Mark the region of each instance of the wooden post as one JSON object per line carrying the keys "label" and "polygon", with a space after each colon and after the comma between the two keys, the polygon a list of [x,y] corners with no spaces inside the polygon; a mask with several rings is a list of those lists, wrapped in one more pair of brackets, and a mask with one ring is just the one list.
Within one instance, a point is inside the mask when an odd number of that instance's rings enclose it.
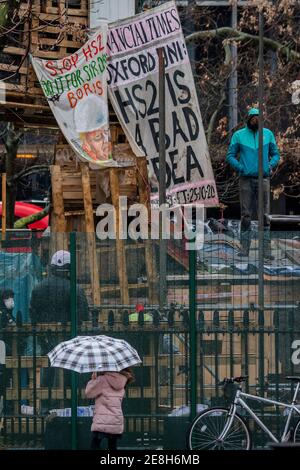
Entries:
{"label": "wooden post", "polygon": [[66,232],[66,221],[64,212],[64,208],[63,191],[62,182],[61,167],[58,165],[53,165],[50,167],[51,173],[52,193],[54,222],[53,227],[54,231],[64,233]]}
{"label": "wooden post", "polygon": [[103,175],[103,172],[100,170],[95,170],[96,189],[96,203],[99,204],[101,203],[100,186],[100,182],[101,174],[100,175],[101,171]]}
{"label": "wooden post", "polygon": [[99,272],[98,268],[97,255],[95,235],[92,200],[90,181],[90,176],[88,164],[84,163],[80,163],[82,179],[83,200],[84,204],[87,244],[88,256],[90,267],[92,294],[93,304],[99,306],[101,301],[100,286]]}
{"label": "wooden post", "polygon": [[[0,365],[6,367],[6,349],[5,342],[2,340],[0,340]],[[4,424],[4,420],[2,411],[4,410],[2,409],[1,409],[0,428],[0,432],[2,431]],[[0,395],[0,406],[2,406],[3,408],[3,404],[4,396],[3,395]]]}
{"label": "wooden post", "polygon": [[[167,202],[166,199],[166,117],[165,106],[166,102],[165,91],[165,68],[164,49],[160,46],[157,50],[159,62],[159,80],[158,78],[159,86],[159,206],[161,207]],[[167,300],[167,240],[164,239],[163,234],[163,214],[160,210],[159,217],[159,303],[161,308],[166,304]]]}
{"label": "wooden post", "polygon": [[68,242],[65,235],[66,231],[66,220],[64,210],[63,190],[62,181],[61,167],[58,165],[52,165],[50,168],[51,176],[52,194],[53,210],[51,216],[51,232],[56,236],[52,235],[50,241],[51,245],[50,249],[52,253],[58,250],[63,249],[67,250],[67,244]]}
{"label": "wooden post", "polygon": [[129,297],[128,282],[126,264],[126,257],[124,244],[123,240],[119,238],[120,229],[121,225],[121,221],[119,215],[119,195],[120,197],[118,170],[113,168],[108,171],[110,171],[110,182],[112,202],[116,212],[116,251],[117,261],[119,276],[120,289],[121,297],[121,303],[124,305],[129,305]]}
{"label": "wooden post", "polygon": [[6,173],[2,173],[2,240],[5,240],[6,238]]}
{"label": "wooden post", "polygon": [[[19,353],[18,346],[18,337],[15,333],[17,328],[15,326],[14,328],[14,333],[12,333],[11,353],[11,357],[14,358],[18,358],[18,351]],[[19,389],[20,374],[19,376],[18,369],[13,367],[12,372],[12,381],[14,391]],[[14,400],[13,404],[14,412],[14,413],[19,414],[21,405],[18,400]]]}
{"label": "wooden post", "polygon": [[[147,276],[148,281],[149,301],[150,304],[158,304],[158,289],[157,274],[155,258],[155,246],[152,240],[148,239],[149,240],[145,240],[145,256]],[[136,159],[137,161],[137,179],[139,194],[139,202],[147,207],[148,213],[148,218],[149,222],[151,221],[150,206],[150,192],[147,186],[148,182],[147,160],[143,157],[140,157]],[[151,231],[148,226],[148,233],[151,233]]]}

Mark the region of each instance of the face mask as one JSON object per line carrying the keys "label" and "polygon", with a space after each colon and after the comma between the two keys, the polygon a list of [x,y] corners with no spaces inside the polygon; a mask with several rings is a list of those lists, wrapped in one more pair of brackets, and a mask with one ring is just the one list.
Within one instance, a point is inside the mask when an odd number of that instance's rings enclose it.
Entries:
{"label": "face mask", "polygon": [[247,126],[253,131],[257,131],[258,129],[258,123],[256,122],[253,124],[249,122],[248,121]]}
{"label": "face mask", "polygon": [[14,299],[12,298],[7,298],[9,299],[5,299],[4,302],[5,305],[7,309],[11,310],[13,309],[15,304],[14,303]]}

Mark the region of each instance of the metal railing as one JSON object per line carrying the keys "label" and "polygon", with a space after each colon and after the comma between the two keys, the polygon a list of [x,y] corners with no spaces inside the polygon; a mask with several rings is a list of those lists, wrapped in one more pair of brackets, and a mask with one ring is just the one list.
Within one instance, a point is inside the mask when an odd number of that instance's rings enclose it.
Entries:
{"label": "metal railing", "polygon": [[[282,259],[276,239],[273,244],[274,262],[274,274],[270,275],[270,267],[265,279],[267,296],[264,311],[258,309],[256,301],[256,281],[251,274],[203,271],[203,253],[190,253],[189,266],[183,267],[172,259],[168,263],[168,304],[163,308],[149,302],[145,280],[135,283],[130,295],[130,303],[124,306],[119,300],[115,269],[110,279],[110,271],[114,262],[108,255],[101,304],[96,306],[90,301],[91,270],[81,261],[87,259],[84,252],[85,244],[83,235],[73,235],[73,243],[67,233],[64,247],[77,254],[77,265],[73,265],[73,280],[69,287],[70,299],[78,315],[77,330],[70,309],[66,318],[55,321],[41,309],[39,318],[32,319],[32,291],[48,278],[45,252],[49,253],[48,262],[56,248],[55,239],[42,240],[36,237],[28,252],[18,251],[20,247],[4,246],[0,252],[1,261],[0,282],[4,288],[13,288],[15,296],[14,324],[1,325],[0,336],[6,347],[6,356],[0,370],[0,412],[1,443],[8,448],[48,448],[71,447],[75,438],[77,448],[88,448],[90,417],[92,403],[84,397],[84,390],[90,374],[77,375],[77,385],[68,370],[50,369],[47,354],[56,344],[77,334],[88,335],[103,334],[126,339],[137,349],[143,361],[141,367],[135,368],[136,382],[128,388],[124,402],[125,432],[121,445],[125,448],[155,448],[176,449],[185,448],[184,430],[195,413],[207,406],[227,403],[218,383],[224,376],[247,375],[246,390],[276,399],[287,398],[292,391],[292,385],[284,379],[286,375],[300,373],[296,345],[300,335],[299,282],[296,259],[298,255],[295,234],[281,234],[279,239],[294,260],[285,274],[276,274],[277,260]],[[147,278],[145,262],[140,250],[131,245],[131,277]],[[258,411],[270,422],[270,427],[275,433],[280,430],[281,420],[279,410],[266,408]],[[89,308],[87,318],[82,319],[78,301],[78,287],[86,292]],[[133,322],[131,316],[138,301],[144,303],[144,312],[137,313]],[[265,446],[264,436],[257,432],[257,447]],[[70,416],[75,402],[78,406],[76,415]],[[226,266],[238,264],[234,256]],[[255,254],[251,254],[252,262],[255,266]],[[219,265],[224,264],[224,259],[220,257]]]}

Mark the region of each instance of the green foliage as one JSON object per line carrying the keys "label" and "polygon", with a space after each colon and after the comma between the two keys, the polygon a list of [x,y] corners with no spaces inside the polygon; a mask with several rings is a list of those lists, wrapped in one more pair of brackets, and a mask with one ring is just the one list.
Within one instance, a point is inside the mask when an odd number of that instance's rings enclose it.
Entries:
{"label": "green foliage", "polygon": [[8,3],[4,3],[0,5],[0,25],[1,27],[5,27],[8,20]]}
{"label": "green foliage", "polygon": [[9,29],[12,24],[12,20],[14,16],[14,12],[19,8],[21,1],[22,0],[9,0],[5,2],[0,4],[0,51],[2,50],[5,45],[6,39],[7,39],[6,30]]}

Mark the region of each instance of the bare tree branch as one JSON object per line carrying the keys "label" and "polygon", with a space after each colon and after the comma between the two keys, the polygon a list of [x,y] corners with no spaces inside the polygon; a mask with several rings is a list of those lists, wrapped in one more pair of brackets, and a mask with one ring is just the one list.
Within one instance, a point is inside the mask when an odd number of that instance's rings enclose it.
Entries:
{"label": "bare tree branch", "polygon": [[[218,38],[218,37],[222,39],[226,38],[229,40],[234,40],[240,42],[250,41],[259,42],[259,37],[251,34],[236,30],[230,27],[223,27],[212,30],[208,30],[198,31],[193,33],[185,37],[187,43],[199,41],[209,38]],[[300,61],[300,53],[293,49],[276,41],[266,37],[264,37],[264,44],[270,49],[278,53],[286,56],[288,60],[294,61],[296,62]]]}
{"label": "bare tree branch", "polygon": [[40,171],[49,170],[49,165],[35,165],[29,168],[26,168],[22,170],[18,173],[13,176],[14,181],[16,181],[23,177],[40,172]]}
{"label": "bare tree branch", "polygon": [[226,99],[226,95],[225,91],[223,91],[219,102],[217,107],[211,117],[209,123],[207,130],[207,142],[210,147],[212,134],[217,116],[222,107],[223,104]]}

